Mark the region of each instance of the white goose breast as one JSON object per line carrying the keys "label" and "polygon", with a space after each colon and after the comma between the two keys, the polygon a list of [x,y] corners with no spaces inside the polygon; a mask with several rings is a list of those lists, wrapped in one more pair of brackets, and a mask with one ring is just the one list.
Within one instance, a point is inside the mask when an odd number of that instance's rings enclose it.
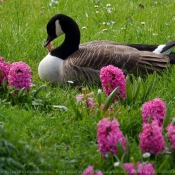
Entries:
{"label": "white goose breast", "polygon": [[60,81],[59,80],[59,68],[61,65],[63,61],[63,60],[57,57],[50,55],[50,52],[40,63],[38,68],[38,72],[40,79],[47,81],[56,82]]}

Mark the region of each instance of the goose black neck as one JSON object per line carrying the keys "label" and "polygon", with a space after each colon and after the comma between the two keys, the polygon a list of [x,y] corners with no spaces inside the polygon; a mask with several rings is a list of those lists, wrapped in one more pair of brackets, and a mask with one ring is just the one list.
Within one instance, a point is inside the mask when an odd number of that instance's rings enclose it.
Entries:
{"label": "goose black neck", "polygon": [[65,38],[63,43],[58,47],[55,49],[51,51],[51,55],[58,57],[64,60],[65,59],[73,53],[79,49],[80,39],[80,31],[78,26],[76,22],[71,19],[67,25],[67,23],[63,23],[62,26],[62,30],[63,30],[65,34]]}

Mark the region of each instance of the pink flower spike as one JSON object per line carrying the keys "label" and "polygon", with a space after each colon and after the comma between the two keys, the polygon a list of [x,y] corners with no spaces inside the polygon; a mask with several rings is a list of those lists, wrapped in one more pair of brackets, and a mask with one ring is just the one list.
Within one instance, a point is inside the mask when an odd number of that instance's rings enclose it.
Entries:
{"label": "pink flower spike", "polygon": [[94,175],[102,175],[104,174],[100,171],[99,171]]}
{"label": "pink flower spike", "polygon": [[2,57],[0,57],[0,63],[3,63],[4,62],[4,58]]}
{"label": "pink flower spike", "polygon": [[118,153],[117,146],[116,146],[119,141],[122,145],[124,150],[126,149],[126,140],[124,136],[119,127],[119,124],[117,120],[115,119],[112,120],[114,121],[109,121],[109,118],[105,118],[100,121],[99,122],[97,126],[98,127],[97,132],[97,136],[98,136],[97,140],[98,144],[98,150],[104,155],[108,152],[110,152],[114,154],[116,154]]}
{"label": "pink flower spike", "polygon": [[172,123],[171,123],[167,126],[166,130],[168,131],[168,137],[171,143],[171,147],[174,148],[175,148],[175,125]]}
{"label": "pink flower spike", "polygon": [[150,163],[146,164],[142,164],[139,162],[137,162],[138,171],[138,175],[155,175],[155,170],[152,164]]}
{"label": "pink flower spike", "polygon": [[28,90],[29,90],[29,89],[31,85],[31,72],[30,68],[26,63],[21,61],[22,62],[15,62],[11,64],[10,70],[8,76],[9,85],[12,86],[16,87],[18,89],[26,88],[24,89]]}
{"label": "pink flower spike", "polygon": [[95,106],[94,99],[93,98],[89,98],[87,99],[88,105],[88,106],[93,107]]}
{"label": "pink flower spike", "polygon": [[77,101],[81,101],[84,97],[84,94],[80,94],[78,95],[77,95],[76,99]]}
{"label": "pink flower spike", "polygon": [[5,77],[8,82],[8,76],[10,68],[10,62],[4,62],[4,60],[1,56],[0,59],[0,85],[1,85]]}
{"label": "pink flower spike", "polygon": [[124,168],[124,169],[128,174],[129,175],[136,175],[134,174],[141,175],[155,175],[155,170],[152,164],[148,163],[149,164],[143,164],[145,163],[141,164],[140,162],[137,162],[137,168],[134,167],[133,163],[125,163],[123,164]]}
{"label": "pink flower spike", "polygon": [[123,165],[124,169],[128,174],[129,175],[135,175],[136,171],[136,170],[133,164],[131,163],[124,163]]}
{"label": "pink flower spike", "polygon": [[165,149],[165,145],[164,136],[162,134],[162,127],[159,126],[157,121],[155,120],[153,120],[152,123],[143,123],[142,127],[142,131],[139,135],[140,143],[140,149],[144,152],[148,152],[152,154],[159,154]]}
{"label": "pink flower spike", "polygon": [[[122,70],[118,68],[113,66],[114,65],[110,65],[103,67],[100,71],[100,77],[101,83],[103,87],[104,92],[109,96],[113,90],[117,87],[119,87],[118,94],[120,98],[126,98],[126,79],[124,74]],[[114,99],[117,100],[117,98]]]}
{"label": "pink flower spike", "polygon": [[82,175],[98,175],[102,175],[104,174],[100,171],[99,171],[95,174],[94,173],[94,167],[93,166],[89,166],[83,171]]}
{"label": "pink flower spike", "polygon": [[93,166],[89,166],[83,171],[82,175],[94,175],[94,167]]}
{"label": "pink flower spike", "polygon": [[162,126],[166,111],[166,104],[161,100],[163,99],[157,98],[156,98],[152,100],[144,103],[142,107],[142,115],[143,121],[147,123],[149,118],[151,117],[149,116],[152,116],[152,120],[158,120],[160,126]]}

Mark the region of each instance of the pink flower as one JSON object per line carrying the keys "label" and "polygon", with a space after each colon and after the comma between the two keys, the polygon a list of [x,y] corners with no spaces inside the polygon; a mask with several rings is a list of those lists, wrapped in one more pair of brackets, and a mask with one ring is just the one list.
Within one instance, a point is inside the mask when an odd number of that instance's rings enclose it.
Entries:
{"label": "pink flower", "polygon": [[102,175],[104,174],[100,171],[99,171],[95,174],[94,171],[94,167],[93,166],[89,166],[83,171],[82,175],[98,175]]}
{"label": "pink flower", "polygon": [[0,58],[0,63],[3,63],[4,61],[4,60],[1,56]]}
{"label": "pink flower", "polygon": [[134,163],[125,163],[123,164],[124,168],[124,169],[128,174],[129,175],[136,175],[134,174],[141,175],[154,175],[155,173],[155,171],[153,165],[149,163],[147,164],[142,164],[139,162],[137,162],[136,167],[137,165],[136,169],[133,164]]}
{"label": "pink flower", "polygon": [[159,154],[164,150],[165,146],[164,136],[162,134],[162,127],[159,126],[157,121],[155,120],[153,120],[152,123],[148,124],[149,123],[143,123],[142,128],[143,131],[139,134],[140,144],[140,149],[144,152],[148,152],[152,154]]}
{"label": "pink flower", "polygon": [[83,94],[79,94],[79,96],[78,94],[76,98],[77,102],[82,101],[82,103],[89,105],[88,106],[93,108],[95,106],[94,99],[94,98],[89,97],[88,99],[87,97],[95,94],[92,92],[91,93],[86,95],[86,96]]}
{"label": "pink flower", "polygon": [[171,147],[174,148],[175,148],[175,125],[172,123],[171,123],[167,126],[166,130],[167,128],[168,133],[168,137],[171,143]]}
{"label": "pink flower", "polygon": [[119,141],[122,145],[125,150],[126,146],[126,140],[124,136],[119,127],[119,124],[117,120],[115,118],[113,121],[109,121],[109,118],[105,118],[100,121],[99,122],[97,126],[98,127],[97,131],[98,139],[97,138],[98,146],[98,150],[104,155],[105,153],[110,152],[114,154],[116,154],[118,153],[117,148],[116,146]]}
{"label": "pink flower", "polygon": [[94,175],[102,175],[104,174],[100,171],[99,171]]}
{"label": "pink flower", "polygon": [[142,117],[144,122],[148,122],[149,117],[152,116],[152,120],[158,120],[160,126],[162,126],[165,115],[166,105],[160,98],[156,98],[152,100],[144,103],[142,107]]}
{"label": "pink flower", "polygon": [[124,169],[128,174],[129,175],[135,175],[136,171],[136,169],[132,163],[124,163],[123,165]]}
{"label": "pink flower", "polygon": [[27,90],[30,88],[31,84],[31,71],[29,66],[25,63],[21,61],[22,62],[15,62],[11,64],[11,67],[9,72],[8,79],[10,86],[13,86],[19,89],[25,88]]}
{"label": "pink flower", "polygon": [[154,175],[155,173],[155,171],[153,165],[150,163],[146,164],[142,164],[139,162],[137,162],[138,171],[138,175]]}
{"label": "pink flower", "polygon": [[[103,67],[100,71],[100,78],[103,88],[104,92],[108,95],[110,95],[111,92],[117,87],[119,87],[118,94],[120,97],[121,98],[126,98],[126,79],[124,74],[121,69],[118,68],[113,66],[114,65],[111,65]],[[116,100],[118,99],[116,98],[115,98]]]}
{"label": "pink flower", "polygon": [[105,105],[103,103],[102,105],[101,103],[100,108],[103,109]]}
{"label": "pink flower", "polygon": [[95,106],[94,99],[95,98],[87,98],[88,106],[93,107]]}
{"label": "pink flower", "polygon": [[77,95],[76,99],[77,101],[81,101],[84,97],[84,94],[80,94],[78,95]]}
{"label": "pink flower", "polygon": [[1,85],[5,77],[8,82],[8,75],[10,68],[10,63],[8,62],[4,62],[4,60],[1,56],[0,59],[0,85]]}

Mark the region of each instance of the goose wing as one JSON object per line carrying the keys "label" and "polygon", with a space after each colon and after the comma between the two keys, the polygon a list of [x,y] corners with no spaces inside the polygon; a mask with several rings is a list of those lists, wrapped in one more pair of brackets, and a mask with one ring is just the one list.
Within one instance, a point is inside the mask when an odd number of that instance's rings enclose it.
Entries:
{"label": "goose wing", "polygon": [[59,72],[60,78],[59,76],[59,81],[61,84],[65,82],[72,81],[75,83],[73,84],[79,84],[81,81],[82,83],[85,82],[87,84],[99,83],[100,81],[99,74],[99,70],[96,70],[92,68],[78,66],[73,64],[67,64],[67,62],[63,62],[63,63],[60,69],[59,68]]}
{"label": "goose wing", "polygon": [[82,46],[86,46],[93,43],[93,44],[97,45],[95,44],[103,44],[118,45],[122,45],[131,47],[136,49],[140,51],[148,51],[156,53],[161,53],[167,55],[174,53],[173,51],[172,51],[175,46],[175,40],[169,42],[165,44],[157,45],[140,44],[133,44],[123,43],[119,43],[111,41],[104,40],[100,41],[96,40],[98,41],[95,41],[87,43],[82,44]]}
{"label": "goose wing", "polygon": [[111,64],[123,70],[125,74],[131,73],[137,76],[143,74],[151,73],[155,70],[156,71],[160,71],[166,68],[169,61],[169,57],[161,54],[156,54],[152,52],[144,51],[138,51],[137,49],[127,46],[116,44],[114,42],[106,41],[95,41],[80,45],[79,50],[74,53],[67,58],[63,63],[62,68],[62,74],[65,80],[82,80],[90,82],[93,81],[99,81],[99,70],[103,67]]}
{"label": "goose wing", "polygon": [[154,51],[158,46],[159,45],[154,45],[138,44],[133,44],[123,43],[119,43],[112,41],[104,40],[98,41],[100,40],[96,40],[94,41],[81,44],[81,46],[89,46],[87,45],[91,44],[89,45],[94,44],[92,45],[96,44],[94,45],[101,44],[115,45],[119,45],[128,46],[134,48],[140,51]]}
{"label": "goose wing", "polygon": [[68,59],[69,60],[75,65],[86,67],[88,67],[99,70],[103,67],[107,65],[111,64],[124,70],[124,72],[129,73],[134,73],[135,75],[135,69],[140,69],[140,74],[145,74],[145,68],[147,73],[151,72],[155,71],[153,70],[160,71],[166,68],[170,60],[168,56],[161,54],[156,54],[152,52],[146,51],[140,51],[132,47],[127,46],[125,45],[121,45],[118,43],[107,41],[94,41],[92,42],[91,42],[80,45],[80,49],[76,52],[71,55]]}

